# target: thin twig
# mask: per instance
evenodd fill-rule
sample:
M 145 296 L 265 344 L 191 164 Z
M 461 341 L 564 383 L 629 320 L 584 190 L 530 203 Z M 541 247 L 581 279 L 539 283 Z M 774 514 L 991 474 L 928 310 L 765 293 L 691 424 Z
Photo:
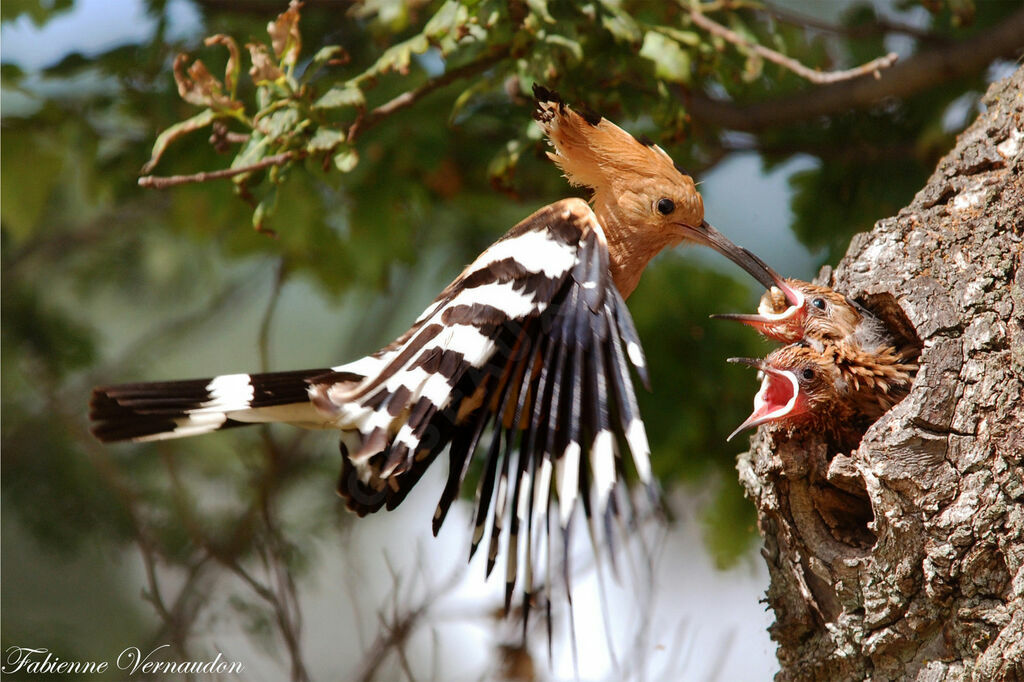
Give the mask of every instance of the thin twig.
M 258 335 L 258 345 L 261 371 L 267 372 L 269 368 L 269 338 L 272 322 L 287 274 L 285 259 L 281 258 L 278 262 L 275 272 L 273 287 L 260 324 Z
M 481 58 L 446 72 L 410 91 L 405 92 L 377 107 L 355 121 L 349 129 L 347 140 L 350 144 L 361 134 L 395 112 L 411 106 L 426 95 L 459 79 L 473 75 L 488 68 L 506 57 L 509 52 L 509 46 L 504 46 Z
M 266 545 L 267 552 L 262 551 L 258 552 L 263 559 L 265 568 L 272 582 L 275 596 L 274 606 L 282 636 L 285 641 L 292 664 L 292 679 L 296 682 L 310 680 L 302 656 L 301 642 L 302 624 L 302 614 L 294 581 L 286 565 L 286 544 L 277 526 L 271 507 L 270 500 L 265 497 L 261 506 L 263 518 L 268 532 Z
M 245 144 L 250 140 L 251 136 L 245 133 L 238 133 L 229 130 L 226 123 L 222 121 L 215 121 L 212 126 L 212 131 L 208 141 L 214 148 L 219 153 L 225 154 L 231 151 L 231 144 Z
M 262 170 L 272 166 L 279 166 L 291 161 L 305 157 L 305 152 L 297 151 L 289 151 L 264 158 L 250 165 L 213 171 L 206 171 L 189 175 L 159 176 L 148 175 L 139 178 L 138 183 L 139 187 L 162 189 L 185 184 L 201 183 L 219 179 L 228 178 L 243 174 Z
M 205 551 L 202 556 L 189 565 L 184 583 L 179 587 L 174 602 L 170 607 L 169 616 L 163 619 L 162 625 L 150 640 L 154 647 L 163 642 L 170 636 L 178 652 L 187 657 L 188 651 L 184 645 L 192 634 L 191 631 L 208 594 L 199 584 L 201 579 L 206 577 L 207 569 L 213 557 Z
M 301 655 L 301 616 L 298 607 L 294 584 L 289 577 L 283 591 L 279 592 L 263 584 L 240 564 L 236 557 L 220 561 L 237 576 L 259 597 L 270 607 L 291 660 L 291 679 L 295 682 L 305 682 L 310 679 Z M 280 581 L 282 570 L 280 564 L 282 560 L 274 549 L 270 549 L 274 558 L 268 558 L 265 551 L 266 547 L 256 546 L 255 553 L 263 560 L 264 568 L 269 574 L 272 580 Z M 279 581 L 276 588 L 280 590 L 282 586 Z
M 122 475 L 112 459 L 109 451 L 84 430 L 80 414 L 73 406 L 80 403 L 75 400 L 68 400 L 65 391 L 58 392 L 43 369 L 32 374 L 43 383 L 43 394 L 48 406 L 46 414 L 59 421 L 60 432 L 72 435 L 106 485 L 106 490 L 119 499 L 133 533 L 132 538 L 140 552 L 146 578 L 146 586 L 142 588 L 141 598 L 153 607 L 160 621 L 160 625 L 149 640 L 152 648 L 169 642 L 180 658 L 190 661 L 193 655 L 188 644 L 201 600 L 193 598 L 199 591 L 195 587 L 208 557 L 203 557 L 190 565 L 185 581 L 179 588 L 172 604 L 168 602 L 160 585 L 157 564 L 162 558 L 169 562 L 158 539 L 150 534 L 137 492 Z
M 854 68 L 840 71 L 818 71 L 810 68 L 796 60 L 764 46 L 750 41 L 704 15 L 698 5 L 689 6 L 689 16 L 694 23 L 708 32 L 744 49 L 749 50 L 767 60 L 783 67 L 813 83 L 825 84 L 848 80 L 871 74 L 878 78 L 880 70 L 891 67 L 898 60 L 898 55 L 893 52 Z
M 405 644 L 421 623 L 427 612 L 431 610 L 438 601 L 455 589 L 465 572 L 465 567 L 456 565 L 440 582 L 428 581 L 423 594 L 418 599 L 411 590 L 406 594 L 402 594 L 402 578 L 394 569 L 390 562 L 386 560 L 393 586 L 391 592 L 391 614 L 385 615 L 383 608 L 378 612 L 379 629 L 375 640 L 365 651 L 357 671 L 350 679 L 368 682 L 377 678 L 377 673 L 388 659 L 388 654 L 394 652 L 399 659 L 398 663 L 408 677 L 412 677 L 408 660 L 403 661 Z M 419 564 L 422 571 L 423 564 Z
M 261 478 L 255 498 L 240 517 L 235 530 L 236 537 L 227 542 L 213 543 L 200 522 L 194 519 L 172 457 L 166 459 L 170 481 L 175 492 L 175 498 L 183 524 L 196 545 L 204 549 L 211 557 L 238 577 L 261 599 L 270 607 L 291 661 L 291 678 L 293 682 L 307 682 L 310 678 L 301 655 L 301 616 L 294 584 L 284 567 L 285 560 L 280 548 L 284 545 L 272 513 L 270 496 L 277 490 L 278 478 L 276 468 L 272 468 Z M 242 565 L 240 557 L 250 552 L 260 561 L 271 582 L 270 586 L 263 584 Z M 244 536 L 245 544 L 239 543 L 240 536 Z M 272 462 L 276 459 L 272 453 L 268 457 Z

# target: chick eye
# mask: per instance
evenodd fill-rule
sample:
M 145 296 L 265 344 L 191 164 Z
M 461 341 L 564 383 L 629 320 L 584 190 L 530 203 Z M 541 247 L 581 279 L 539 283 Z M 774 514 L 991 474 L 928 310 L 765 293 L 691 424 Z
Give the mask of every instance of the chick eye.
M 821 298 L 814 298 L 811 303 L 815 307 L 823 311 L 826 307 L 826 302 Z
M 814 373 L 812 369 L 806 368 L 801 372 L 801 376 L 806 380 L 810 380 L 814 378 Z
M 663 215 L 668 215 L 675 211 L 675 203 L 671 199 L 665 198 L 661 198 L 658 202 L 656 206 L 658 211 Z

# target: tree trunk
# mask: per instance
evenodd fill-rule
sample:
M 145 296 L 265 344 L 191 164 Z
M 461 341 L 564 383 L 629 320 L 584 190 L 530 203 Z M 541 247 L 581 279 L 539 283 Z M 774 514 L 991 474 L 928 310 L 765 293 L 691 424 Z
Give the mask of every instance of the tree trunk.
M 1024 276 L 1021 241 L 1024 219 L 1024 68 L 991 87 L 982 101 L 988 108 L 963 135 L 910 205 L 894 217 L 880 221 L 871 232 L 857 235 L 835 272 L 825 267 L 818 280 L 866 304 L 904 334 L 923 342 L 919 371 L 909 396 L 870 427 L 855 451 L 831 454 L 817 435 L 760 432 L 739 462 L 740 480 L 757 507 L 771 579 L 767 598 L 777 617 L 770 633 L 778 643 L 779 680 L 1024 680 Z

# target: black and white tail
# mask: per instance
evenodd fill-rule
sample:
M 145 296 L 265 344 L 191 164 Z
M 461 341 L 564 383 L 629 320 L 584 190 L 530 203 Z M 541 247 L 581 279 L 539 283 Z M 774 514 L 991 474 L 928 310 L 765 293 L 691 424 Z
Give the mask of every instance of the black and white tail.
M 204 379 L 124 384 L 94 388 L 90 403 L 90 419 L 93 423 L 91 432 L 102 442 L 127 441 L 141 442 L 186 437 L 234 427 L 260 423 L 281 422 L 312 428 L 328 428 L 327 419 L 310 404 L 307 390 L 312 379 L 332 372 L 329 368 L 256 374 L 233 374 Z

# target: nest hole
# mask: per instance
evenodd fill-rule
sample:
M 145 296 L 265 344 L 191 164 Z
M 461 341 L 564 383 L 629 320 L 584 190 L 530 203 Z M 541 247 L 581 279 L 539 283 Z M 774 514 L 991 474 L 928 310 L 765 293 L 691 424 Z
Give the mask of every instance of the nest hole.
M 874 526 L 874 513 L 862 478 L 858 475 L 851 476 L 845 473 L 840 476 L 834 475 L 830 468 L 828 479 L 811 486 L 811 497 L 816 511 L 834 539 L 849 546 L 866 550 L 875 544 L 878 536 L 871 530 Z
M 857 301 L 878 318 L 892 335 L 898 347 L 908 350 L 908 362 L 915 362 L 920 354 L 923 344 L 914 327 L 898 303 L 895 297 L 890 293 L 880 293 L 862 296 Z
M 855 442 L 830 442 L 826 451 L 826 474 L 814 482 L 811 493 L 815 509 L 836 540 L 857 548 L 869 549 L 878 538 L 874 530 L 874 514 L 863 478 L 847 454 L 859 447 L 863 435 L 876 420 L 859 425 Z M 914 327 L 891 293 L 879 293 L 859 297 L 857 302 L 877 318 L 885 327 L 896 349 L 901 351 L 906 363 L 917 363 L 923 344 Z

